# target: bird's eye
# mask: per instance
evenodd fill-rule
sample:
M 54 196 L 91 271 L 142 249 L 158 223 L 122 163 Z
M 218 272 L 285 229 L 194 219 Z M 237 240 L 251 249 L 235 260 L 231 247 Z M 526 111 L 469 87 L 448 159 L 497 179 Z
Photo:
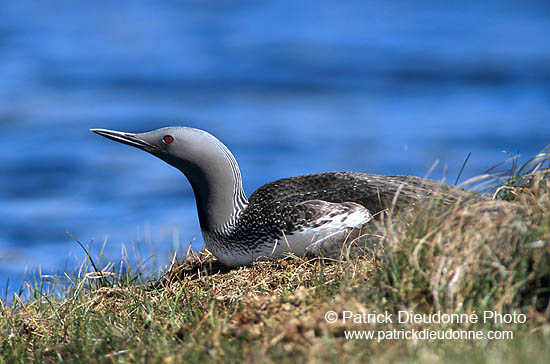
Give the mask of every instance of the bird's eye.
M 174 139 L 172 136 L 168 135 L 167 135 L 163 137 L 163 142 L 167 144 L 173 143 Z

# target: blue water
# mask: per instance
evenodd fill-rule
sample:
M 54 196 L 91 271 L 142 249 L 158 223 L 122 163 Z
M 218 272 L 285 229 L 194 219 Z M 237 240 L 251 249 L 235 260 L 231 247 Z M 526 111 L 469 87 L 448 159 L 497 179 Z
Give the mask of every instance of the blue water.
M 37 2 L 4 0 L 0 29 L 0 293 L 7 287 L 18 288 L 25 270 L 58 273 L 69 270 L 85 257 L 79 246 L 64 231 L 68 231 L 87 245 L 92 239 L 98 249 L 106 239 L 105 254 L 114 261 L 130 251 L 140 241 L 142 256 L 155 255 L 158 266 L 167 262 L 173 249 L 183 251 L 194 237 L 196 249 L 202 244 L 191 188 L 179 172 L 144 152 L 101 138 L 87 130 L 94 127 L 138 132 L 170 125 L 184 125 L 206 129 L 220 138 L 234 153 L 242 169 L 247 194 L 266 182 L 282 177 L 323 171 L 346 170 L 385 174 L 410 174 L 424 176 L 435 161 L 439 161 L 430 177 L 453 183 L 466 156 L 472 154 L 460 181 L 476 175 L 507 158 L 503 150 L 529 158 L 550 143 L 550 3 L 546 1 L 464 1 L 452 4 L 438 1 L 192 1 L 180 2 L 92 1 L 88 2 L 58 1 Z

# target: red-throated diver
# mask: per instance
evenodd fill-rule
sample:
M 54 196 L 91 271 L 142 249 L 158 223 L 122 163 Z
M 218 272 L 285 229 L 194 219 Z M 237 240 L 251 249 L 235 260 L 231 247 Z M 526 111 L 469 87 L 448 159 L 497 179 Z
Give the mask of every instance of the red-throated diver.
M 348 172 L 323 173 L 280 179 L 261 186 L 247 199 L 243 189 L 240 170 L 234 157 L 227 147 L 212 135 L 202 130 L 186 127 L 168 127 L 144 133 L 131 133 L 100 129 L 90 130 L 105 137 L 146 151 L 178 169 L 187 177 L 194 191 L 200 224 L 206 247 L 224 264 L 230 266 L 247 265 L 258 259 L 270 259 L 280 257 L 290 252 L 296 255 L 327 255 L 331 252 L 339 252 L 344 243 L 349 234 L 369 221 L 373 215 L 389 207 L 397 193 L 400 206 L 410 206 L 436 191 L 464 190 L 435 181 L 411 176 L 385 176 Z

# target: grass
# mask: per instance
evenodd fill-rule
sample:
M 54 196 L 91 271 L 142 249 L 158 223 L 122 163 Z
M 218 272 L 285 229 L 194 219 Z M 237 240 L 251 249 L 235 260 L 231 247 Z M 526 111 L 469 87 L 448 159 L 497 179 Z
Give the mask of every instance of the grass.
M 230 270 L 220 266 L 207 251 L 170 269 L 161 277 L 147 278 L 124 262 L 115 264 L 88 257 L 79 271 L 71 275 L 45 278 L 26 287 L 28 297 L 24 300 L 15 295 L 12 303 L 0 302 L 0 363 L 23 362 L 147 362 L 171 363 L 188 362 L 351 362 L 461 362 L 491 363 L 514 362 L 550 362 L 550 213 L 549 153 L 543 153 L 509 175 L 505 181 L 492 190 L 493 200 L 461 203 L 443 209 L 435 200 L 427 201 L 410 211 L 384 217 L 380 224 L 384 232 L 384 248 L 375 256 L 341 261 L 311 260 L 296 257 L 270 262 L 258 262 L 249 267 Z M 476 314 L 478 322 L 443 323 L 383 323 L 364 324 L 343 319 L 350 313 L 385 313 L 395 315 L 402 311 L 428 314 Z M 398 335 L 413 330 L 430 330 L 439 333 L 451 330 L 479 331 L 483 334 L 514 335 L 508 340 L 473 339 L 460 340 L 434 339 L 345 339 L 351 330 Z M 526 322 L 503 322 L 482 319 L 484 312 L 525 316 Z M 337 313 L 337 323 L 328 323 L 324 317 L 329 310 Z

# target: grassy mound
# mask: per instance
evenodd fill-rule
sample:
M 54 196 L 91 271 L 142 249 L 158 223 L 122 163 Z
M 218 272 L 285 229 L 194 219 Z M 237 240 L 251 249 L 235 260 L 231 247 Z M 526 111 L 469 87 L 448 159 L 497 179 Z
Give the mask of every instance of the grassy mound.
M 153 282 L 143 280 L 139 273 L 109 264 L 43 285 L 39 281 L 30 291 L 31 298 L 23 301 L 16 294 L 13 304 L 0 303 L 0 362 L 252 362 L 389 362 L 415 360 L 426 362 L 512 362 L 550 362 L 550 219 L 550 181 L 545 156 L 531 161 L 524 169 L 493 191 L 494 200 L 457 203 L 451 208 L 442 208 L 434 199 L 411 210 L 385 216 L 381 221 L 384 248 L 376 256 L 337 261 L 292 257 L 272 262 L 258 262 L 249 267 L 230 270 L 222 266 L 207 252 L 187 260 Z M 441 317 L 455 318 L 443 323 Z

